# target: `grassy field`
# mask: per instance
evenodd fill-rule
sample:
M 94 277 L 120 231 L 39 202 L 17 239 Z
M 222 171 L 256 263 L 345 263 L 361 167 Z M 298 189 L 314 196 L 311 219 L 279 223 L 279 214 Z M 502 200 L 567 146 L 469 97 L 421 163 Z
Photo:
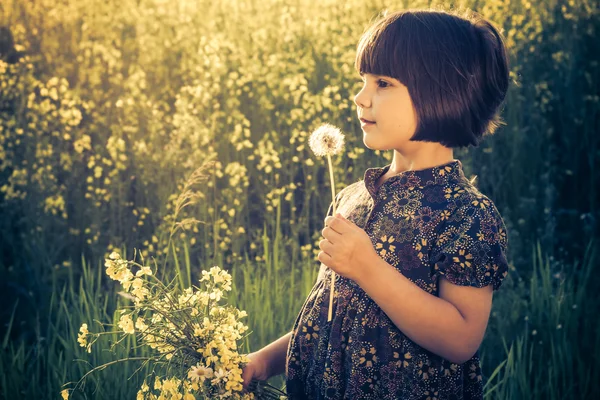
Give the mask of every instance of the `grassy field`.
M 77 331 L 82 322 L 112 321 L 122 301 L 113 282 L 104 276 L 103 258 L 115 248 L 165 259 L 178 196 L 191 172 L 207 162 L 215 161 L 204 182 L 193 189 L 200 200 L 178 217 L 202 221 L 174 236 L 176 259 L 168 258 L 165 279 L 180 269 L 187 285 L 215 264 L 230 271 L 235 281 L 229 300 L 249 313 L 247 323 L 253 331 L 245 348 L 253 352 L 289 330 L 318 273 L 318 241 L 330 198 L 327 164 L 312 155 L 306 141 L 311 131 L 326 121 L 340 127 L 347 137 L 345 154 L 334 159 L 336 191 L 362 177 L 366 167 L 387 165 L 393 154 L 365 149 L 353 99 L 361 83 L 353 67 L 356 45 L 363 30 L 385 8 L 444 6 L 473 8 L 502 28 L 511 57 L 511 83 L 502 115 L 506 124 L 479 147 L 455 152 L 469 177 L 477 174 L 477 187 L 494 201 L 508 226 L 511 271 L 497 295 L 482 350 L 487 399 L 578 399 L 599 397 L 599 344 L 597 282 L 600 188 L 599 79 L 598 3 L 590 0 L 389 1 L 229 0 L 216 2 L 185 0 L 50 0 L 31 2 L 7 0 L 0 2 L 0 166 L 0 341 L 0 398 L 59 398 L 60 384 L 79 379 L 89 368 L 121 357 L 143 355 L 145 350 L 126 340 L 113 355 L 96 346 L 90 355 L 77 345 Z M 91 398 L 134 398 L 143 372 L 122 383 L 138 368 L 133 364 L 115 364 L 90 378 L 85 390 Z M 277 376 L 271 383 L 280 387 L 284 381 Z

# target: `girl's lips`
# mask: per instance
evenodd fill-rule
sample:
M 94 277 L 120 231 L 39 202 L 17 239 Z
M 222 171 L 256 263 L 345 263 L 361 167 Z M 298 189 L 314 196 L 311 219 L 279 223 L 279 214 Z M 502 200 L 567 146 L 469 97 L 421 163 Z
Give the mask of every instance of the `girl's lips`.
M 376 124 L 374 123 L 376 122 L 366 122 L 365 120 L 361 120 L 361 128 L 366 129 L 364 128 L 370 127 Z

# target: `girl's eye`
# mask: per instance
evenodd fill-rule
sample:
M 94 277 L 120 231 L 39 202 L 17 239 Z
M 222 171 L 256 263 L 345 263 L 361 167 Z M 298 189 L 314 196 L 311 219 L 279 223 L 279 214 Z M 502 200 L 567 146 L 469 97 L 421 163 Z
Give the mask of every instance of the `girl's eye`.
M 391 86 L 389 83 L 383 80 L 379 79 L 378 81 L 377 79 L 377 85 L 382 88 L 385 88 Z M 359 83 L 366 84 L 366 80 L 365 79 L 361 77 L 359 81 Z

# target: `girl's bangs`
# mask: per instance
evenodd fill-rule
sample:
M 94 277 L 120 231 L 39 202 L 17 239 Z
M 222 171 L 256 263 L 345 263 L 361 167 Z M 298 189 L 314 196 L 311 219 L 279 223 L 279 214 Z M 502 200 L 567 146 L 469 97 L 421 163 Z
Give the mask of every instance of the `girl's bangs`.
M 362 74 L 366 73 L 376 75 L 388 76 L 396 79 L 405 84 L 409 72 L 407 66 L 407 44 L 405 40 L 401 40 L 403 35 L 400 31 L 400 25 L 397 20 L 391 21 L 384 19 L 365 32 L 359 41 L 357 48 L 357 52 L 355 62 L 355 69 Z

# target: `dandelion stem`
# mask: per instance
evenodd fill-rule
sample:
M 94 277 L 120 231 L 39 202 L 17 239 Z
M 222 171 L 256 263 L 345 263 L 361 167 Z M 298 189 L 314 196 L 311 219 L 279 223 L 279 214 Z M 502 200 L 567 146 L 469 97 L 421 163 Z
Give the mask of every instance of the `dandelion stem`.
M 335 216 L 336 212 L 335 189 L 334 177 L 331 156 L 328 154 L 327 156 L 329 168 L 331 185 L 332 194 L 333 202 L 332 201 L 333 207 L 333 216 Z M 331 321 L 332 317 L 332 309 L 334 293 L 335 271 L 332 270 L 331 276 L 330 293 L 329 305 L 328 314 L 328 321 Z

